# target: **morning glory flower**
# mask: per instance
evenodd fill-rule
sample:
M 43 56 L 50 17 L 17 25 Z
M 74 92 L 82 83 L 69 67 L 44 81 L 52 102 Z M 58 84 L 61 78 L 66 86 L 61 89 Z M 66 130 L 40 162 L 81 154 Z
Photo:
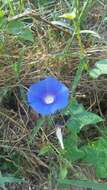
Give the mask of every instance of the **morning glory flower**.
M 29 89 L 28 90 L 27 97 L 29 105 L 33 108 L 33 110 L 41 114 L 42 115 L 49 115 L 55 113 L 56 111 L 61 109 L 67 106 L 68 102 L 69 95 L 69 91 L 67 87 L 62 83 L 55 78 L 50 76 L 45 79 L 31 85 Z

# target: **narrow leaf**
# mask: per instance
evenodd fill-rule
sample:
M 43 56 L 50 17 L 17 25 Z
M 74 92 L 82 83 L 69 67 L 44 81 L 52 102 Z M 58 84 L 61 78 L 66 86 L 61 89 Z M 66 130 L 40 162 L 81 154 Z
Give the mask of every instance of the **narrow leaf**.
M 1 176 L 0 179 L 0 185 L 2 185 L 6 183 L 20 183 L 25 181 L 23 179 L 19 179 L 15 177 L 7 176 Z
M 91 35 L 100 39 L 101 39 L 100 35 L 96 32 L 91 30 L 81 30 L 80 33 L 83 34 L 83 33 L 87 34 L 91 34 Z
M 28 143 L 31 144 L 34 138 L 37 134 L 37 133 L 39 130 L 43 125 L 45 121 L 43 120 L 45 119 L 40 119 L 39 121 L 38 119 L 36 126 L 32 129 L 29 139 Z
M 91 181 L 85 180 L 87 181 L 83 180 L 74 180 L 64 179 L 60 179 L 59 182 L 60 185 L 64 185 L 67 186 L 71 185 L 79 187 L 89 188 L 93 188 L 95 190 L 107 190 L 107 185 L 106 184 L 102 184 Z

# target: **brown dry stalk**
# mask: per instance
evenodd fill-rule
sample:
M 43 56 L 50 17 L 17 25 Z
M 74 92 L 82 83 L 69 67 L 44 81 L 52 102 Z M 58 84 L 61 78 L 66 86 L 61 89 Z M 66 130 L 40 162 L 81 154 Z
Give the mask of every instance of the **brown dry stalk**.
M 32 17 L 37 20 L 41 21 L 50 26 L 57 30 L 63 31 L 64 33 L 71 34 L 71 32 L 65 29 L 60 27 L 53 24 L 49 21 L 42 17 L 33 10 L 29 11 L 30 10 L 26 10 L 26 11 L 20 14 L 16 15 L 12 17 L 10 17 L 8 18 L 8 22 L 12 21 L 25 17 L 30 17 L 28 16 Z

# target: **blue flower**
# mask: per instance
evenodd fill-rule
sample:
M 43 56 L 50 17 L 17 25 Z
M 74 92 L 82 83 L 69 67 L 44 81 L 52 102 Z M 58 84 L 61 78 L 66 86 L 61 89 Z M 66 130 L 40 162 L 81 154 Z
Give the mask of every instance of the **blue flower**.
M 59 110 L 67 106 L 68 102 L 69 95 L 69 91 L 67 87 L 62 83 L 57 80 L 56 78 L 50 76 L 45 79 L 40 81 L 37 83 L 32 84 L 28 90 L 27 96 L 29 105 L 36 111 L 41 114 L 44 115 L 48 115 L 52 114 L 58 110 Z

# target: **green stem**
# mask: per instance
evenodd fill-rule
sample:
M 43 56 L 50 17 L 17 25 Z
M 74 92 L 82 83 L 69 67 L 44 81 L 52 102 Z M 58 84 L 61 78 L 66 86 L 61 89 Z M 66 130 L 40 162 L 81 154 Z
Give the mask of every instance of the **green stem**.
M 79 17 L 79 11 L 77 11 L 76 14 L 76 18 L 77 18 L 75 22 L 74 20 L 75 33 L 77 38 L 78 44 L 80 48 L 80 62 L 77 70 L 76 73 L 72 86 L 72 97 L 76 96 L 75 95 L 76 89 L 81 78 L 83 70 L 84 70 L 84 65 L 85 55 L 85 51 L 81 40 L 80 27 L 80 20 L 78 19 Z M 80 5 L 78 0 L 76 0 L 76 10 L 79 10 Z
M 10 9 L 10 13 L 13 17 L 14 15 L 14 10 L 12 2 L 9 0 L 8 0 L 8 4 Z

